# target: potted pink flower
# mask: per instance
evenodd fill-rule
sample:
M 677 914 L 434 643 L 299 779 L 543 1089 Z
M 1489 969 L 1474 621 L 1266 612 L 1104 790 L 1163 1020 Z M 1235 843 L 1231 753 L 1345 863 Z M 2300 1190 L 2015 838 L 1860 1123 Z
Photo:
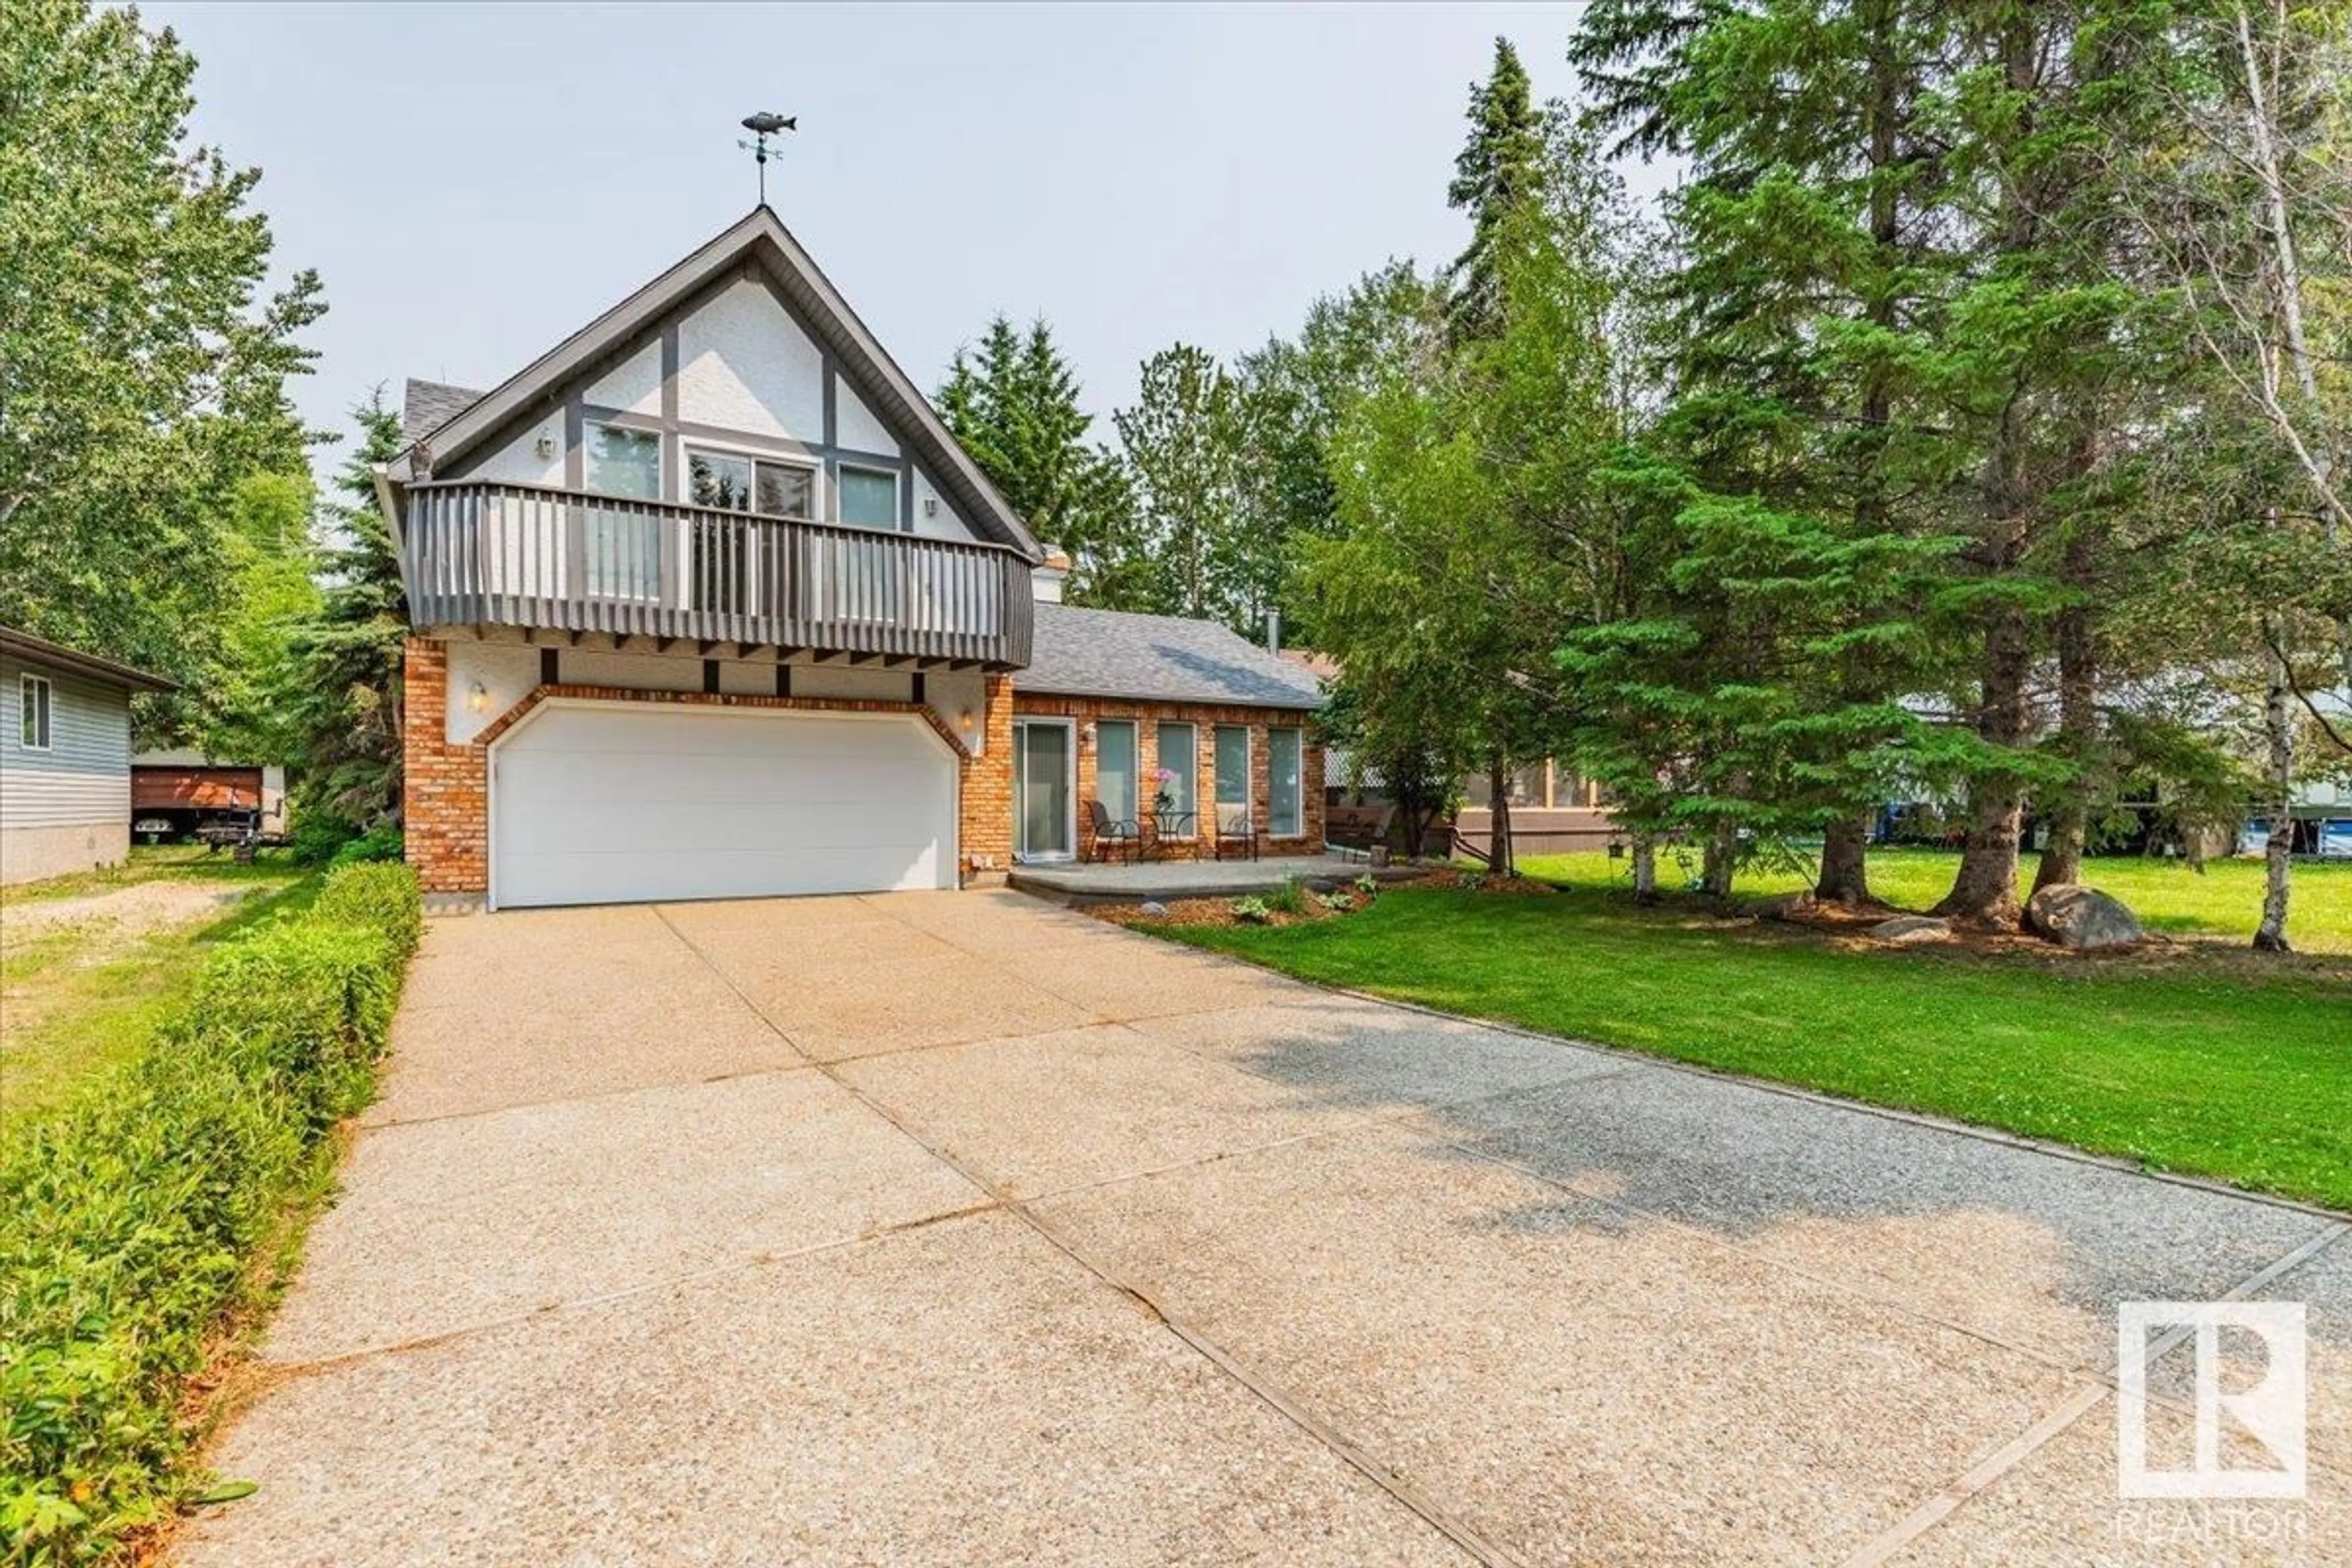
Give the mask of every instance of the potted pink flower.
M 1174 771 L 1164 766 L 1158 769 L 1156 776 L 1157 792 L 1154 798 L 1155 814 L 1165 815 L 1172 809 L 1174 800 L 1172 787 L 1177 776 Z

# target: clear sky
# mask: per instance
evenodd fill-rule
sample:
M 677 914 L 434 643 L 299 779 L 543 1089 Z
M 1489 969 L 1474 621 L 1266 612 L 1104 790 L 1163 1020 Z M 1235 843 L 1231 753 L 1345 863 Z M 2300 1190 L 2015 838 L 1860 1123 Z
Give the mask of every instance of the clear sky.
M 316 267 L 331 310 L 307 338 L 322 356 L 297 399 L 312 424 L 334 426 L 371 385 L 415 375 L 488 388 L 746 212 L 756 192 L 738 120 L 761 108 L 800 117 L 770 174 L 771 201 L 913 378 L 927 388 L 993 310 L 1050 319 L 1108 437 L 1109 410 L 1132 396 L 1139 361 L 1179 339 L 1226 355 L 1295 327 L 1311 300 L 1396 256 L 1450 258 L 1467 233 L 1444 199 L 1470 83 L 1486 74 L 1496 34 L 1513 37 L 1541 94 L 1566 93 L 1573 5 L 919 6 L 161 4 L 142 7 L 151 24 L 170 24 L 198 58 L 196 133 L 264 172 L 257 201 L 272 217 L 281 267 Z

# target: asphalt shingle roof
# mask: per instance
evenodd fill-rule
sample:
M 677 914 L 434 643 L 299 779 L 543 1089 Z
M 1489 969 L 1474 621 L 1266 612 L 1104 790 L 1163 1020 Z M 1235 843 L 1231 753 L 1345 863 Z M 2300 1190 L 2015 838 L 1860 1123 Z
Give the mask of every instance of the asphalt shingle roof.
M 405 382 L 402 419 L 403 438 L 412 444 L 440 427 L 485 395 L 479 391 L 411 377 Z
M 1036 605 L 1032 664 L 1013 676 L 1015 691 L 1301 709 L 1321 708 L 1325 700 L 1310 673 L 1215 623 L 1178 617 L 1096 610 L 1042 601 Z

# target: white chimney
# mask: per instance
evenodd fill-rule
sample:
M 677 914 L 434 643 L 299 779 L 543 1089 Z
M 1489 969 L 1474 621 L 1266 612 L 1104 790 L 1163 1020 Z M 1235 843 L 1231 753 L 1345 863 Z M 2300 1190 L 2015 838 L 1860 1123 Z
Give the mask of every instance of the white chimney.
M 1059 603 L 1063 601 L 1063 585 L 1072 565 L 1070 559 L 1056 548 L 1049 546 L 1044 561 L 1033 568 L 1033 598 L 1038 602 Z
M 1282 649 L 1281 634 L 1282 623 L 1281 613 L 1278 608 L 1269 607 L 1265 613 L 1265 635 L 1266 646 L 1269 652 L 1278 655 Z

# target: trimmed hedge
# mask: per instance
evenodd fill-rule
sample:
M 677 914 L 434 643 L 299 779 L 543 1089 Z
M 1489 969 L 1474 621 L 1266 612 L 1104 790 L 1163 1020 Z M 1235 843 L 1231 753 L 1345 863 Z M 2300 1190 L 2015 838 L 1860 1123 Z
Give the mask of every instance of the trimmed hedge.
M 0 1159 L 0 1563 L 47 1564 L 89 1562 L 174 1509 L 188 1484 L 185 1380 L 205 1367 L 212 1341 L 274 1288 L 269 1258 L 330 1169 L 331 1128 L 368 1101 L 405 965 L 421 935 L 421 903 L 414 873 L 401 866 L 370 863 L 331 872 L 315 904 L 233 941 L 208 960 L 190 1000 L 136 1062 L 13 1137 Z

